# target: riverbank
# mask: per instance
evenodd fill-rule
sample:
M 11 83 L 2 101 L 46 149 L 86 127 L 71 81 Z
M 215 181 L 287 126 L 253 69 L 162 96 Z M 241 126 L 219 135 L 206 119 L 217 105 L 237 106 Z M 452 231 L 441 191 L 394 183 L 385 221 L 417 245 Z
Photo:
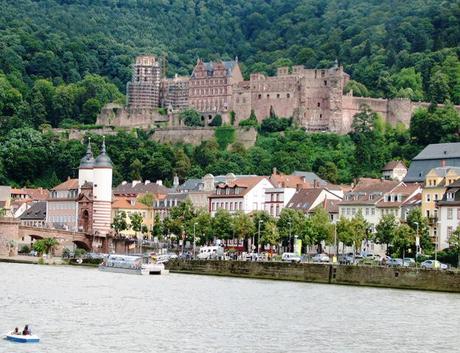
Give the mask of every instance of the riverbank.
M 356 266 L 321 264 L 270 262 L 215 261 L 182 261 L 176 260 L 168 263 L 167 268 L 172 273 L 181 273 L 222 276 L 293 281 L 308 282 L 330 284 L 363 286 L 406 289 L 438 291 L 460 293 L 460 272 L 456 271 L 425 270 L 412 268 L 382 267 L 370 266 Z
M 56 257 L 44 258 L 40 257 L 28 256 L 16 255 L 18 256 L 0 256 L 0 262 L 10 263 L 31 264 L 35 264 L 58 265 L 62 265 L 67 263 L 60 257 Z

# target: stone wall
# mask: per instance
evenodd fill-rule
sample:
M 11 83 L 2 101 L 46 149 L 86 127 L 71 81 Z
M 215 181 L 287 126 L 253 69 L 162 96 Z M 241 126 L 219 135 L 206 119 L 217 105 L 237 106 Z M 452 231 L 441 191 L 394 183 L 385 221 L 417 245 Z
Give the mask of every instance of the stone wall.
M 194 128 L 180 127 L 176 127 L 172 128 L 157 128 L 151 138 L 160 143 L 186 143 L 195 145 L 199 145 L 202 141 L 215 139 L 215 128 L 209 127 L 198 127 Z M 236 142 L 241 142 L 247 149 L 255 144 L 257 136 L 257 131 L 252 128 L 248 129 L 240 128 L 236 128 Z
M 173 261 L 168 264 L 168 268 L 172 272 L 253 278 L 283 280 L 320 283 L 367 286 L 440 291 L 460 293 L 460 272 L 427 270 L 403 268 L 393 268 L 366 266 L 346 266 L 326 264 L 295 264 L 279 262 L 253 262 L 231 261 Z
M 18 243 L 19 225 L 19 221 L 12 218 L 0 218 L 0 256 L 16 256 L 18 251 Z
M 120 127 L 141 128 L 148 129 L 156 126 L 156 124 L 169 124 L 170 118 L 168 115 L 161 115 L 157 109 L 130 109 L 118 104 L 106 104 L 101 111 L 97 118 L 96 125 L 111 126 Z

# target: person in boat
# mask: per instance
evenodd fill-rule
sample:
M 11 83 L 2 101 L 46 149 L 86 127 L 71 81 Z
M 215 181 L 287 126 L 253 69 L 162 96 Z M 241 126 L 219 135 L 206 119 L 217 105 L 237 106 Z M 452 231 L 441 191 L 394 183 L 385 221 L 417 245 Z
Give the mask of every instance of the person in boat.
M 14 331 L 10 333 L 13 335 L 19 335 L 20 333 L 18 329 L 18 327 L 16 327 Z
M 28 326 L 29 325 L 25 325 L 23 332 L 23 335 L 31 335 L 31 332 Z

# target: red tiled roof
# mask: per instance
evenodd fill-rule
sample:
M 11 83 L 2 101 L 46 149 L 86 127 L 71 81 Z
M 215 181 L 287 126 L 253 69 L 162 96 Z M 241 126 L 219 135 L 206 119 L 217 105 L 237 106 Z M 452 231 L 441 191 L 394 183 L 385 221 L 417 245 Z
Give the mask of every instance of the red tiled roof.
M 66 190 L 78 189 L 78 179 L 68 179 L 68 180 L 56 186 L 51 190 L 55 191 Z

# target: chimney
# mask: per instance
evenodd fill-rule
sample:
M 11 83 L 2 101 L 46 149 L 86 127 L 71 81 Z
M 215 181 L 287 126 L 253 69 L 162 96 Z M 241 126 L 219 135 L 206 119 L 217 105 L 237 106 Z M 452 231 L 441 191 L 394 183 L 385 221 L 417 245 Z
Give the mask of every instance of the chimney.
M 302 184 L 298 183 L 296 186 L 296 191 L 298 191 L 302 189 Z
M 127 181 L 122 181 L 121 185 L 126 185 L 127 183 Z
M 151 183 L 150 180 L 145 180 L 144 184 L 147 185 Z
M 134 187 L 138 184 L 142 182 L 138 180 L 133 180 L 132 183 L 132 187 Z
M 446 165 L 446 164 L 445 160 L 441 160 L 440 165 L 441 163 L 441 167 L 445 167 Z
M 273 168 L 272 174 L 275 175 L 277 174 L 277 169 L 278 168 L 274 167 Z
M 162 180 L 157 180 L 156 183 L 157 185 L 162 186 L 163 185 Z
M 179 179 L 177 175 L 175 175 L 173 179 L 173 185 L 176 189 L 179 185 Z

